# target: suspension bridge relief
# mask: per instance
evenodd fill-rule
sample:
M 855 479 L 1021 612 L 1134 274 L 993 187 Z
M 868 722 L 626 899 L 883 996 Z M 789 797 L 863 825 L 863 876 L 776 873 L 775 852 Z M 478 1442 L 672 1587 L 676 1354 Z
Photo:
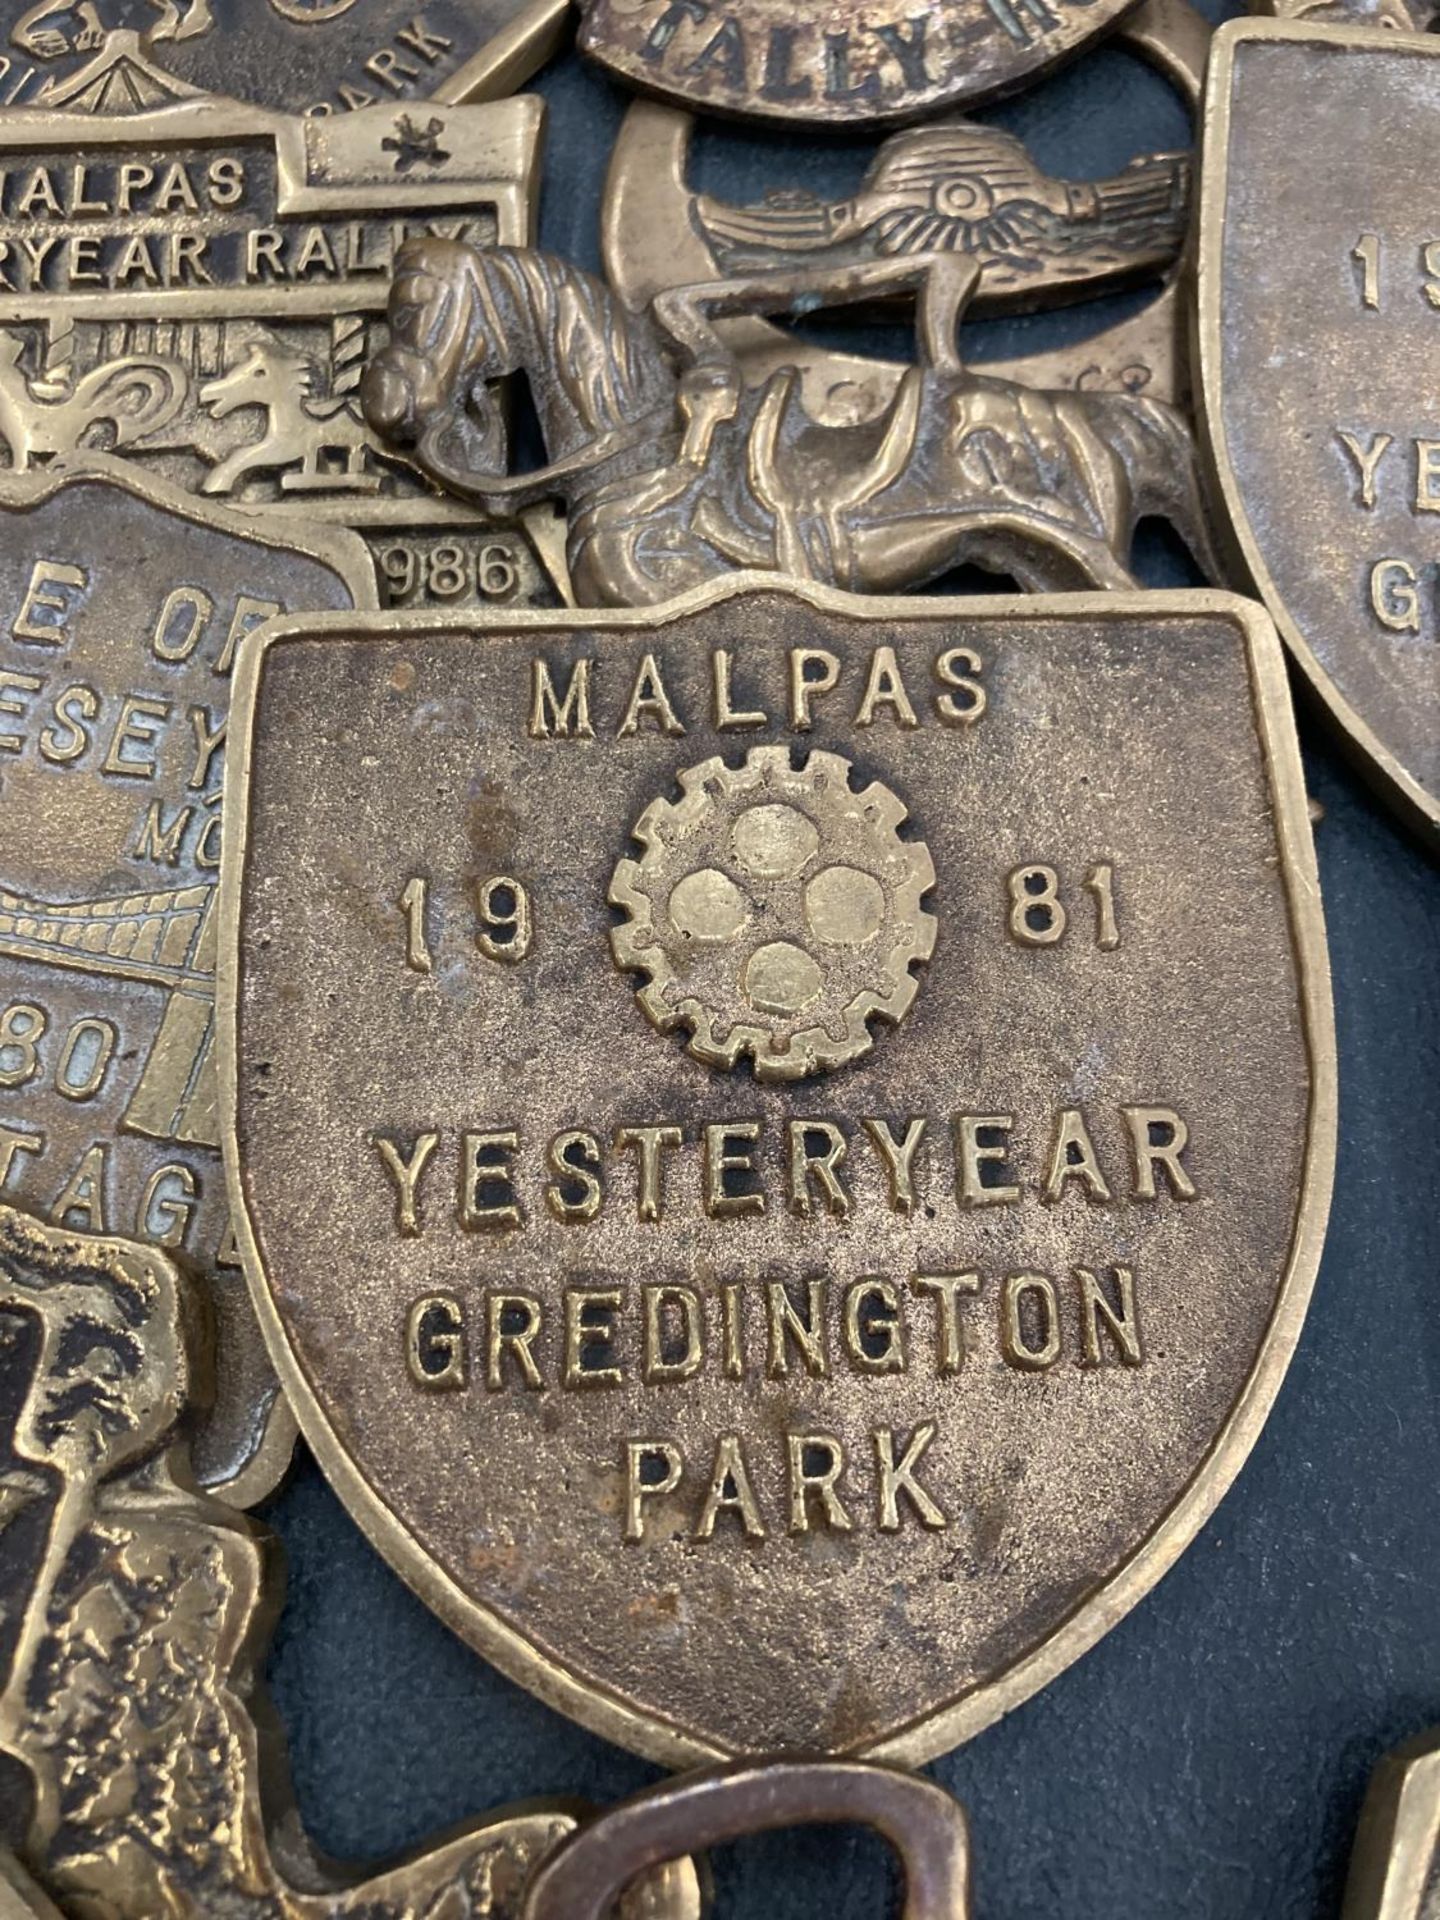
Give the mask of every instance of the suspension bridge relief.
M 218 1151 L 215 1068 L 212 1052 L 215 941 L 211 921 L 216 894 L 212 883 L 58 906 L 0 890 L 0 956 L 42 966 L 66 967 L 135 984 L 161 987 L 166 997 L 158 1031 L 119 1121 L 120 1128 L 158 1140 L 177 1140 Z M 69 1045 L 70 1062 L 62 1088 L 73 1100 L 102 1067 L 103 1037 L 97 1032 L 82 1082 L 75 1065 L 79 1042 Z M 24 1040 L 13 1037 L 24 1024 L 7 1008 L 11 1050 L 25 1052 Z
M 191 494 L 254 511 L 355 528 L 368 541 L 381 587 L 400 605 L 554 604 L 563 596 L 548 542 L 518 521 L 489 525 L 439 495 L 412 464 L 377 441 L 358 404 L 364 364 L 385 341 L 385 307 L 395 256 L 407 239 L 434 234 L 485 247 L 531 237 L 542 109 L 526 98 L 420 116 L 399 105 L 309 121 L 190 94 L 147 67 L 120 36 L 81 86 L 48 94 L 46 105 L 0 131 L 0 461 L 22 474 L 97 452 L 118 455 Z M 114 108 L 128 98 L 147 105 L 143 122 Z

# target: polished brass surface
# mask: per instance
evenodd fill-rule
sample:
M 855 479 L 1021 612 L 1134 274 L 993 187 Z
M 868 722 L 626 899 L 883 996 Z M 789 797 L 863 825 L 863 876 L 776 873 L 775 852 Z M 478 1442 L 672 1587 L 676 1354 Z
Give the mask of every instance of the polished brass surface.
M 1440 454 L 1429 375 L 1440 265 L 1428 210 L 1434 193 L 1426 148 L 1440 117 L 1440 45 L 1433 38 L 1292 22 L 1232 22 L 1217 38 L 1206 111 L 1199 260 L 1200 388 L 1209 446 L 1239 553 L 1306 679 L 1391 798 L 1432 836 L 1440 833 L 1440 614 L 1436 601 L 1434 515 L 1440 511 Z M 1385 141 L 1337 142 L 1332 130 L 1364 122 L 1387 128 Z
M 391 340 L 367 368 L 362 394 L 369 422 L 440 482 L 496 513 L 551 497 L 567 507 L 569 576 L 579 605 L 633 606 L 661 602 L 726 570 L 757 568 L 854 590 L 884 592 L 919 586 L 971 561 L 1037 589 L 1135 585 L 1128 564 L 1135 525 L 1149 515 L 1169 518 L 1203 565 L 1211 555 L 1193 442 L 1183 415 L 1142 393 L 1038 390 L 967 368 L 959 355 L 959 323 L 982 270 L 955 252 L 766 271 L 671 289 L 633 315 L 601 281 L 548 254 L 428 239 L 403 249 L 390 308 Z M 820 424 L 809 414 L 799 367 L 782 365 L 758 388 L 718 324 L 724 317 L 842 304 L 904 290 L 916 296 L 917 355 L 879 419 Z M 528 376 L 548 465 L 513 478 L 498 383 L 518 371 Z
M 419 97 L 455 102 L 493 97 L 523 82 L 557 44 L 564 24 L 565 0 L 331 0 L 8 0 L 0 50 L 0 105 L 126 112 L 162 104 L 177 88 L 299 114 L 339 112 Z
M 1433 1730 L 1387 1756 L 1373 1773 L 1360 1817 L 1341 1920 L 1436 1920 L 1440 1912 L 1440 1740 Z
M 276 611 L 375 605 L 372 574 L 361 542 L 342 530 L 293 532 L 202 505 L 116 462 L 85 477 L 47 473 L 0 477 L 0 1193 L 68 1227 L 130 1234 L 163 1242 L 202 1284 L 218 1327 L 218 1366 L 212 1405 L 194 1442 L 200 1478 L 246 1504 L 269 1491 L 289 1457 L 293 1430 L 252 1317 L 229 1221 L 219 1150 L 212 1024 L 225 733 L 233 662 L 241 636 Z
M 954 0 L 917 8 L 911 0 L 874 0 L 862 10 L 835 7 L 832 0 L 581 0 L 580 47 L 631 84 L 705 110 L 796 123 L 845 127 L 919 117 L 956 104 L 973 104 L 1020 88 L 1117 21 L 1128 0 L 1048 0 L 1043 6 L 1020 0 Z
M 531 1873 L 577 1824 L 574 1805 L 538 1802 L 476 1822 L 390 1869 L 350 1876 L 314 1851 L 290 1808 L 282 1752 L 255 1680 L 278 1606 L 278 1566 L 267 1532 L 192 1486 L 180 1421 L 204 1364 L 202 1331 L 182 1273 L 161 1251 L 120 1238 L 67 1232 L 0 1205 L 0 1336 L 17 1394 L 0 1490 L 0 1586 L 12 1650 L 0 1697 L 0 1749 L 27 1770 L 29 1817 L 19 1823 L 25 1864 L 65 1913 L 117 1920 L 346 1920 L 517 1920 Z M 693 1864 L 683 1859 L 649 1874 L 617 1910 L 627 1920 L 698 1920 L 701 1894 Z M 16 1826 L 9 1772 L 0 1811 Z
M 100 445 L 190 492 L 282 520 L 352 526 L 367 539 L 385 596 L 403 606 L 508 600 L 549 605 L 563 595 L 523 529 L 488 525 L 378 446 L 359 412 L 358 390 L 366 357 L 383 342 L 383 316 L 396 250 L 406 237 L 439 230 L 479 245 L 528 240 L 533 223 L 543 107 L 534 97 L 456 108 L 408 104 L 305 119 L 171 91 L 151 112 L 113 113 L 113 97 L 66 99 L 61 106 L 0 113 L 0 445 L 21 472 Z M 140 54 L 112 36 L 99 54 L 117 84 L 139 92 Z
M 919 1760 L 973 1734 L 1091 1646 L 1178 1556 L 1239 1468 L 1278 1386 L 1302 1318 L 1328 1203 L 1335 1108 L 1328 983 L 1309 828 L 1278 645 L 1261 610 L 1222 595 L 863 601 L 754 575 L 645 614 L 338 619 L 271 625 L 243 661 L 222 896 L 221 1045 L 227 1169 L 258 1313 L 307 1437 L 357 1520 L 429 1603 L 509 1673 L 590 1725 L 667 1762 L 788 1748 Z
M 523 1920 L 605 1920 L 616 1896 L 642 1867 L 656 1865 L 682 1851 L 706 1848 L 762 1831 L 805 1824 L 851 1823 L 869 1825 L 886 1836 L 900 1859 L 904 1878 L 903 1903 L 897 1920 L 969 1920 L 969 1844 L 965 1814 L 948 1793 L 930 1781 L 892 1769 L 852 1762 L 813 1761 L 738 1763 L 670 1780 L 620 1805 L 565 1842 L 539 1869 L 528 1892 Z

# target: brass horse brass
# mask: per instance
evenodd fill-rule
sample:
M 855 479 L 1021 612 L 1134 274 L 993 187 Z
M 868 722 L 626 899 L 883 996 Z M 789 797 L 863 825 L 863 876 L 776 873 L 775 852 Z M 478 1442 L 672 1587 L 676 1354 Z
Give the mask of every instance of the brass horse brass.
M 1431 377 L 1440 276 L 1427 148 L 1440 121 L 1440 46 L 1432 37 L 1274 21 L 1231 23 L 1218 35 L 1206 115 L 1200 253 L 1200 376 L 1204 418 L 1219 482 L 1243 559 L 1307 680 L 1392 798 L 1432 836 L 1440 833 L 1440 611 L 1436 597 L 1436 514 L 1440 512 L 1440 457 Z M 1336 143 L 1332 131 L 1360 117 L 1388 130 L 1384 142 Z
M 687 176 L 696 117 L 657 102 L 638 101 L 623 120 L 611 157 L 602 218 L 602 249 L 608 282 L 632 312 L 643 312 L 666 290 L 720 279 L 722 257 L 739 273 L 742 263 L 809 259 L 816 234 L 845 234 L 822 250 L 835 262 L 915 252 L 917 245 L 968 252 L 980 270 L 968 315 L 1082 295 L 1115 279 L 1155 270 L 1169 236 L 1178 255 L 1192 172 L 1189 155 L 1146 155 L 1108 183 L 1068 183 L 1041 178 L 1039 206 L 1029 197 L 1037 171 L 1017 141 L 1000 181 L 996 162 L 1010 143 L 993 129 L 942 123 L 894 136 L 878 150 L 871 177 L 889 175 L 890 191 L 830 205 L 776 191 L 758 208 L 737 208 L 692 192 Z M 1145 308 L 1066 348 L 985 362 L 977 371 L 1044 389 L 1117 389 L 1189 408 L 1187 317 L 1179 311 L 1171 264 L 1162 291 Z M 805 406 L 816 422 L 853 423 L 881 416 L 904 375 L 899 363 L 823 348 L 752 314 L 722 319 L 716 329 L 754 385 L 785 365 L 798 369 Z M 994 138 L 990 168 L 978 162 L 967 174 L 947 166 L 969 133 Z M 972 215 L 957 219 L 952 208 L 963 195 Z M 1117 202 L 1133 193 L 1127 216 L 1116 217 Z
M 972 315 L 1077 298 L 1167 268 L 1179 255 L 1188 222 L 1192 166 L 1188 153 L 1141 154 L 1109 179 L 1076 181 L 1046 175 L 1019 138 L 995 126 L 953 118 L 892 134 L 879 145 L 857 191 L 835 202 L 795 189 L 771 189 L 757 205 L 738 205 L 689 189 L 685 179 L 694 119 L 645 102 L 630 109 L 612 159 L 605 207 L 607 271 L 630 305 L 638 307 L 668 286 L 785 266 L 854 264 L 860 260 L 951 251 L 971 256 L 982 269 Z
M 509 1673 L 592 1726 L 663 1761 L 790 1749 L 921 1759 L 971 1734 L 1061 1670 L 1133 1604 L 1183 1548 L 1238 1469 L 1278 1385 L 1302 1317 L 1327 1208 L 1335 1099 L 1327 978 L 1310 837 L 1278 646 L 1261 610 L 1220 594 L 868 602 L 752 575 L 648 613 L 326 619 L 274 624 L 245 656 L 222 895 L 222 1049 L 227 1169 L 258 1313 L 308 1439 L 362 1526 L 430 1604 Z
M 362 395 L 370 423 L 447 487 L 497 513 L 552 498 L 567 506 L 569 576 L 580 605 L 634 606 L 658 603 L 729 569 L 762 568 L 853 590 L 891 592 L 923 584 L 968 561 L 1008 574 L 1029 589 L 1136 585 L 1128 566 L 1134 527 L 1148 514 L 1169 518 L 1203 565 L 1211 551 L 1193 439 L 1178 410 L 1140 393 L 1041 390 L 965 366 L 957 340 L 960 319 L 982 276 L 978 262 L 953 251 L 771 270 L 666 289 L 635 314 L 600 280 L 548 253 L 424 240 L 403 249 L 390 302 L 391 340 L 367 369 Z M 917 352 L 879 417 L 839 423 L 811 416 L 798 364 L 778 364 L 763 385 L 751 385 L 743 358 L 721 329 L 724 319 L 905 292 L 915 295 Z M 528 374 L 547 456 L 545 467 L 513 476 L 499 383 L 519 370 Z
M 197 504 L 115 462 L 99 473 L 0 477 L 0 1192 L 64 1227 L 124 1233 L 164 1243 L 204 1286 L 218 1329 L 216 1398 L 194 1443 L 200 1477 L 246 1503 L 268 1492 L 288 1458 L 293 1435 L 247 1301 L 219 1166 L 213 1027 L 215 920 L 227 711 L 234 658 L 243 634 L 277 611 L 374 605 L 373 581 L 363 546 L 341 530 L 301 537 Z

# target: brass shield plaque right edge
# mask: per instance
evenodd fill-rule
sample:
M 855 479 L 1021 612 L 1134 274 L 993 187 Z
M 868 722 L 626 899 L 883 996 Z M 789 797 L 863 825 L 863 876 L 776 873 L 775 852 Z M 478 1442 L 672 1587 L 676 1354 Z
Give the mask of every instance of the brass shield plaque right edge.
M 1255 40 L 1323 45 L 1345 42 L 1388 50 L 1418 42 L 1416 52 L 1436 56 L 1436 43 L 1427 36 L 1397 36 L 1393 31 L 1317 25 L 1292 19 L 1241 19 L 1225 22 L 1213 39 L 1201 125 L 1198 210 L 1195 263 L 1196 299 L 1191 310 L 1192 356 L 1201 403 L 1198 409 L 1199 440 L 1213 494 L 1221 509 L 1219 532 L 1264 603 L 1291 658 L 1338 731 L 1349 757 L 1430 843 L 1440 841 L 1440 799 L 1428 792 L 1407 770 L 1335 684 L 1289 613 L 1251 528 L 1227 446 L 1222 393 L 1223 230 L 1229 187 L 1229 146 L 1236 47 Z

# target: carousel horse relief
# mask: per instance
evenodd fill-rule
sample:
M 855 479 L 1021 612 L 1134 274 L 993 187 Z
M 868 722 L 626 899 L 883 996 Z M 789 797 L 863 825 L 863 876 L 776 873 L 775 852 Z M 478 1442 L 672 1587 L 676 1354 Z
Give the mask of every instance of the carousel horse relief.
M 958 350 L 959 321 L 980 277 L 973 258 L 945 253 L 763 271 L 663 292 L 637 316 L 597 278 L 543 252 L 424 239 L 401 251 L 389 309 L 390 343 L 371 363 L 362 390 L 370 425 L 444 486 L 502 515 L 557 497 L 569 510 L 569 565 L 580 605 L 652 605 L 731 568 L 760 568 L 876 594 L 912 589 L 971 563 L 1038 590 L 1134 586 L 1127 559 L 1136 524 L 1148 516 L 1169 519 L 1208 574 L 1215 574 L 1193 440 L 1181 413 L 1162 402 L 1123 393 L 1037 390 L 966 368 Z M 822 427 L 804 413 L 797 370 L 784 366 L 750 389 L 713 322 L 740 313 L 802 313 L 902 291 L 917 295 L 917 355 L 878 421 Z M 509 437 L 497 383 L 519 372 L 528 377 L 548 464 L 527 475 L 509 475 Z

